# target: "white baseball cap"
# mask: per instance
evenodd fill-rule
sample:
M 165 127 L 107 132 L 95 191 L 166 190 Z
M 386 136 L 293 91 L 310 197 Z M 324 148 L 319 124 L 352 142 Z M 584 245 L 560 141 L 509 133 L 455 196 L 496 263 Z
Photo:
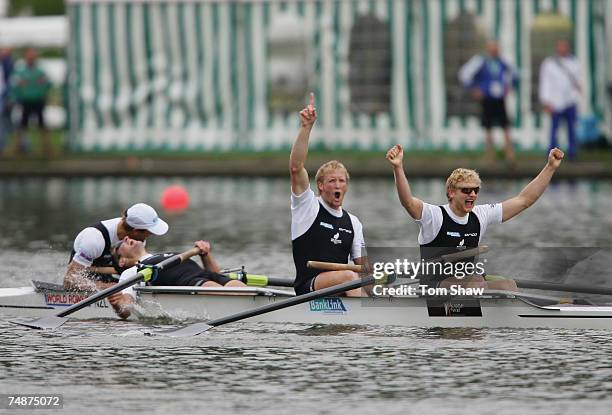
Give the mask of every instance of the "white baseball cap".
M 142 203 L 137 203 L 129 208 L 126 213 L 126 223 L 133 228 L 146 230 L 156 235 L 163 235 L 167 232 L 169 227 L 167 223 L 159 217 L 156 211 L 149 205 Z

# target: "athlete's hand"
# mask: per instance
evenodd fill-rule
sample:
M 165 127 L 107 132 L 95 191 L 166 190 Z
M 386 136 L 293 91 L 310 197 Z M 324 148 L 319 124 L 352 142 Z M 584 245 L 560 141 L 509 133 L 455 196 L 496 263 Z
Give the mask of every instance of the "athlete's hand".
M 195 247 L 199 248 L 201 252 L 199 256 L 204 256 L 208 255 L 211 251 L 211 246 L 209 242 L 207 241 L 199 240 L 195 242 Z
M 401 145 L 397 144 L 391 148 L 386 154 L 386 158 L 390 163 L 393 167 L 400 167 L 402 166 L 403 154 L 403 149 Z
M 107 297 L 108 302 L 113 306 L 119 305 L 121 302 L 123 298 L 123 294 L 121 292 L 117 292 Z
M 553 168 L 556 169 L 560 166 L 561 162 L 564 157 L 564 152 L 557 148 L 554 148 L 550 150 L 548 158 L 548 165 Z
M 312 127 L 315 122 L 317 117 L 316 108 L 314 102 L 314 93 L 310 92 L 310 100 L 309 105 L 302 110 L 299 114 L 302 127 Z

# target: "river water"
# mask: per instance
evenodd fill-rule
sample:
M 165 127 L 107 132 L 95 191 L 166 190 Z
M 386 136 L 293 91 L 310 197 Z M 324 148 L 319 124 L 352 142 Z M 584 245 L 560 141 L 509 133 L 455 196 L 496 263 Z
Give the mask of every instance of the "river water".
M 14 326 L 0 318 L 0 394 L 19 393 L 63 394 L 63 413 L 122 413 L 129 412 L 166 413 L 332 413 L 473 414 L 560 413 L 583 412 L 607 414 L 612 403 L 612 332 L 588 330 L 533 330 L 431 329 L 369 326 L 327 326 L 238 323 L 221 327 L 195 338 L 177 339 L 144 336 L 142 332 L 168 324 L 162 321 L 126 322 L 111 320 L 86 321 L 72 320 L 56 331 L 38 332 Z M 185 250 L 198 238 L 209 239 L 222 266 L 246 265 L 249 271 L 277 275 L 293 275 L 290 241 L 289 187 L 286 179 L 112 179 L 22 179 L 0 180 L 0 241 L 1 287 L 26 286 L 32 278 L 60 283 L 73 237 L 88 223 L 117 216 L 122 209 L 140 200 L 158 207 L 159 194 L 170 184 L 182 184 L 190 191 L 191 205 L 187 212 L 172 215 L 159 211 L 171 226 L 168 235 L 148 239 L 150 251 Z M 532 208 L 507 223 L 489 229 L 484 242 L 503 250 L 583 247 L 588 249 L 612 247 L 612 183 L 601 181 L 555 182 Z M 399 205 L 392 181 L 356 179 L 352 184 L 344 206 L 361 218 L 369 246 L 415 246 L 418 229 Z M 526 181 L 486 181 L 478 203 L 501 201 L 518 193 Z M 427 202 L 445 203 L 443 180 L 413 181 L 413 192 Z M 612 275 L 565 275 L 563 282 L 612 284 Z M 510 275 L 521 270 L 519 266 L 505 270 Z

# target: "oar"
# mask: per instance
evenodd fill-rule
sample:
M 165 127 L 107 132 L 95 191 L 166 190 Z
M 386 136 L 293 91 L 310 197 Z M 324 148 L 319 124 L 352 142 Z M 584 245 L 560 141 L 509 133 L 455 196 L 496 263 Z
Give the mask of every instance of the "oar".
M 277 302 L 265 305 L 254 309 L 241 312 L 228 316 L 206 322 L 200 322 L 185 326 L 181 328 L 157 332 L 157 334 L 173 337 L 188 337 L 198 335 L 215 327 L 245 319 L 300 304 L 320 298 L 336 295 L 351 290 L 374 284 L 377 280 L 372 276 L 367 276 L 357 280 L 351 281 L 298 296 Z M 455 261 L 462 258 L 471 257 L 487 251 L 488 246 L 483 246 L 448 255 L 444 255 L 435 260 L 445 260 L 450 257 L 449 261 Z
M 241 271 L 236 272 L 230 272 L 224 273 L 228 278 L 242 281 L 244 283 L 249 286 L 263 287 L 266 286 L 278 286 L 293 287 L 294 279 L 293 277 L 270 276 L 264 275 L 245 273 Z
M 212 328 L 259 315 L 300 304 L 320 298 L 336 295 L 354 289 L 360 288 L 364 286 L 374 284 L 377 280 L 372 276 L 368 276 L 357 280 L 347 282 L 334 286 L 326 288 L 266 305 L 250 310 L 245 311 L 228 316 L 206 322 L 195 323 L 181 328 L 155 332 L 158 334 L 173 337 L 188 337 L 198 335 Z
M 432 262 L 436 262 L 441 259 L 447 262 L 454 262 L 462 259 L 480 255 L 489 251 L 489 245 L 482 245 L 477 247 L 464 250 L 465 251 L 460 251 L 448 254 L 442 255 L 438 258 L 426 260 Z
M 307 261 L 307 267 L 309 268 L 332 271 L 348 270 L 360 273 L 360 272 L 364 272 L 365 268 L 361 265 L 350 264 L 338 263 L 327 262 L 315 261 Z
M 145 268 L 132 277 L 112 286 L 89 297 L 71 306 L 59 313 L 55 315 L 43 317 L 35 320 L 25 322 L 15 321 L 11 321 L 12 323 L 38 329 L 53 329 L 59 327 L 68 320 L 67 316 L 81 309 L 97 302 L 109 296 L 141 281 L 151 276 L 153 272 L 153 268 Z M 185 252 L 173 256 L 157 264 L 155 268 L 162 270 L 176 265 L 201 252 L 199 248 L 193 248 Z
M 554 291 L 569 292 L 585 294 L 612 295 L 612 288 L 600 288 L 591 286 L 575 284 L 563 284 L 546 282 L 525 280 L 514 280 L 519 288 L 523 288 L 543 290 Z

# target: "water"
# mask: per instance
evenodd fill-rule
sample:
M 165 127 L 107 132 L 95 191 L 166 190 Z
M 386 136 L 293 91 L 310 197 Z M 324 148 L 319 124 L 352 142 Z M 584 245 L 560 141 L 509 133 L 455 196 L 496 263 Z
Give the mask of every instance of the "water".
M 176 339 L 142 335 L 153 328 L 167 327 L 164 322 L 70 321 L 59 330 L 48 332 L 31 331 L 0 320 L 0 393 L 63 393 L 65 413 L 185 413 L 197 411 L 207 413 L 400 413 L 404 414 L 541 413 L 557 414 L 574 412 L 609 413 L 612 391 L 612 336 L 608 331 L 431 329 L 365 326 L 325 326 L 235 323 L 194 338 Z M 181 183 L 189 189 L 193 204 L 188 213 L 172 216 L 162 214 L 172 229 L 165 237 L 151 238 L 148 243 L 151 251 L 187 249 L 195 239 L 209 239 L 222 266 L 246 265 L 250 271 L 288 276 L 293 272 L 289 239 L 289 188 L 287 180 L 251 179 L 103 179 L 0 180 L 0 263 L 3 269 L 0 287 L 27 285 L 32 278 L 60 282 L 73 236 L 85 225 L 100 219 L 113 217 L 138 200 L 156 205 L 161 192 L 168 184 Z M 536 205 L 506 224 L 490 228 L 484 242 L 497 247 L 612 247 L 612 182 L 566 182 L 553 185 Z M 397 201 L 392 180 L 354 180 L 345 205 L 362 219 L 369 246 L 415 246 L 417 229 Z M 486 182 L 480 197 L 481 203 L 503 200 L 517 193 L 527 182 Z M 413 192 L 428 202 L 444 203 L 444 189 L 442 180 L 414 181 Z M 582 283 L 600 281 L 602 276 L 586 275 Z

